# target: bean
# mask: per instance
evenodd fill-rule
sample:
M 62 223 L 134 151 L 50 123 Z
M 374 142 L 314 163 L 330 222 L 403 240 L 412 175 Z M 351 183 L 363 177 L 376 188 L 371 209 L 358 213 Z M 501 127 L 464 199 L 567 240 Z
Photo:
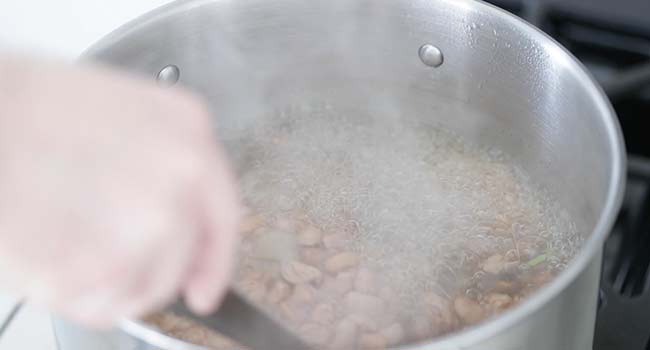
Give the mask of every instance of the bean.
M 502 272 L 501 270 L 502 273 L 511 274 L 516 273 L 516 272 L 519 268 L 520 263 L 517 261 L 510 261 L 505 263 Z
M 403 340 L 405 332 L 401 324 L 396 322 L 380 331 L 380 334 L 385 337 L 389 345 L 397 345 Z
M 423 297 L 423 301 L 425 305 L 429 308 L 432 308 L 438 310 L 443 310 L 448 308 L 449 304 L 449 303 L 445 298 L 441 297 L 437 294 L 430 292 L 431 293 L 426 293 Z
M 512 304 L 513 300 L 509 295 L 505 294 L 495 293 L 491 293 L 486 297 L 486 301 L 492 310 L 497 311 L 502 311 L 508 308 Z
M 344 282 L 348 284 L 349 284 L 350 288 L 351 289 L 353 285 L 355 278 L 357 272 L 354 270 L 350 270 L 348 271 L 344 271 L 337 274 L 336 279 Z
M 444 312 L 437 312 L 435 311 L 430 314 L 432 327 L 436 330 L 441 333 L 445 333 L 453 330 L 458 328 L 460 324 L 458 318 L 451 308 Z
M 372 294 L 377 291 L 377 283 L 375 274 L 367 268 L 360 268 L 356 276 L 354 283 L 354 287 L 357 291 L 368 294 Z
M 334 322 L 335 318 L 335 312 L 334 307 L 330 304 L 321 303 L 315 307 L 312 311 L 311 316 L 312 321 L 319 324 L 328 325 Z
M 263 276 L 263 273 L 254 269 L 249 265 L 247 265 L 246 268 L 241 271 L 240 270 L 240 275 L 238 279 L 241 281 L 256 280 L 262 280 Z
M 380 329 L 388 327 L 395 323 L 397 319 L 397 314 L 402 310 L 397 307 L 393 309 L 388 309 L 390 308 L 386 307 L 384 312 L 379 318 L 378 316 L 378 321 L 379 327 Z
M 333 274 L 349 269 L 358 265 L 360 261 L 359 255 L 349 252 L 344 252 L 335 255 L 331 257 L 325 261 L 324 267 L 326 271 Z
M 286 299 L 291 293 L 291 288 L 286 282 L 279 280 L 275 280 L 272 285 L 267 296 L 267 301 L 272 304 L 277 304 L 282 301 Z
M 349 292 L 353 288 L 353 284 L 355 276 L 355 271 L 346 271 L 340 273 L 335 277 L 325 276 L 322 289 L 328 294 L 332 296 L 337 297 L 341 296 Z
M 361 348 L 366 349 L 382 349 L 388 347 L 388 341 L 382 334 L 374 333 L 368 333 L 360 335 L 359 344 Z
M 498 216 L 495 220 L 492 226 L 497 232 L 509 232 L 509 231 L 512 227 L 513 223 L 511 218 L 503 216 Z
M 330 334 L 327 328 L 321 325 L 314 323 L 308 323 L 303 325 L 299 329 L 299 334 L 301 334 L 308 343 L 316 345 L 322 345 L 326 344 L 329 338 Z
M 301 284 L 295 286 L 293 293 L 291 296 L 292 301 L 299 304 L 307 305 L 312 303 L 315 298 L 316 294 L 315 288 L 308 284 Z
M 320 243 L 322 235 L 321 231 L 316 228 L 312 226 L 309 226 L 304 229 L 298 234 L 298 243 L 303 246 L 314 246 Z
M 531 278 L 531 282 L 536 286 L 540 286 L 546 283 L 552 279 L 553 275 L 550 271 L 547 270 L 540 273 L 536 274 Z
M 320 266 L 327 256 L 327 252 L 324 249 L 312 247 L 302 248 L 300 255 L 303 262 L 310 265 L 315 266 Z
M 280 217 L 282 218 L 277 218 L 275 222 L 275 227 L 279 229 L 284 231 L 295 232 L 297 227 L 297 223 L 294 221 L 287 218 L 284 218 Z
M 242 293 L 255 302 L 259 302 L 263 300 L 266 296 L 266 287 L 261 281 L 257 280 L 245 280 L 240 283 L 239 287 Z
M 394 301 L 398 299 L 397 295 L 393 289 L 392 291 L 392 288 L 388 286 L 383 286 L 379 288 L 378 295 L 381 298 L 387 301 Z
M 380 327 L 378 319 L 375 317 L 371 317 L 371 316 L 359 313 L 352 313 L 347 317 L 351 320 L 362 330 L 372 332 L 378 331 Z
M 285 319 L 292 323 L 296 324 L 304 321 L 307 315 L 307 311 L 305 307 L 297 304 L 291 300 L 286 300 L 280 304 L 279 308 L 282 316 Z
M 531 287 L 544 283 L 553 276 L 550 272 L 532 269 L 524 281 L 505 279 L 513 272 L 518 272 L 520 262 L 514 250 L 505 255 L 488 253 L 483 240 L 477 240 L 477 254 L 471 264 L 462 265 L 468 272 L 483 271 L 472 286 L 487 294 L 481 304 L 469 294 L 450 299 L 434 293 L 421 294 L 422 309 L 406 323 L 399 323 L 402 310 L 396 292 L 381 277 L 368 267 L 361 265 L 361 256 L 345 249 L 351 237 L 346 233 L 324 234 L 306 215 L 297 219 L 292 215 L 279 218 L 264 227 L 266 219 L 260 215 L 248 215 L 242 222 L 240 232 L 245 233 L 264 231 L 263 235 L 250 235 L 244 239 L 250 251 L 244 255 L 256 258 L 243 261 L 244 272 L 238 285 L 247 296 L 255 301 L 264 301 L 277 312 L 315 347 L 332 349 L 381 348 L 398 345 L 406 339 L 425 339 L 459 329 L 462 325 L 471 325 L 483 320 L 488 316 L 511 307 L 528 291 L 523 285 Z M 496 223 L 486 222 L 486 226 L 497 234 L 509 233 L 512 229 L 508 224 L 509 218 L 497 218 Z M 274 261 L 274 273 L 264 273 L 269 260 Z M 275 246 L 291 246 L 293 253 L 280 249 Z M 527 249 L 523 243 L 517 248 Z
M 339 249 L 345 247 L 346 244 L 348 239 L 347 235 L 343 233 L 340 233 L 336 234 L 331 234 L 323 236 L 323 242 L 324 246 L 328 249 Z
M 251 215 L 253 216 L 248 216 L 243 219 L 240 224 L 239 231 L 243 234 L 248 234 L 254 231 L 259 228 L 264 224 L 264 220 L 262 216 L 260 215 Z
M 357 313 L 371 315 L 380 315 L 384 312 L 385 306 L 384 300 L 378 297 L 353 291 L 350 292 L 345 295 L 345 302 L 347 309 L 352 311 L 353 313 Z
M 273 230 L 263 235 L 257 236 L 253 244 L 252 253 L 252 257 L 259 259 L 270 260 L 276 262 L 282 261 L 288 259 L 292 260 L 297 254 L 296 236 L 285 231 Z
M 294 284 L 301 284 L 308 283 L 313 281 L 317 282 L 322 279 L 322 272 L 318 269 L 310 265 L 305 264 L 298 261 L 291 261 L 282 263 L 281 270 L 281 274 L 284 279 L 288 282 Z
M 432 325 L 430 319 L 423 315 L 417 315 L 412 318 L 410 323 L 412 323 L 410 327 L 416 339 L 421 340 L 425 339 L 431 336 L 432 329 Z
M 455 326 L 456 322 L 456 318 L 452 309 L 451 303 L 447 300 L 434 293 L 427 293 L 423 299 L 425 305 L 428 309 L 430 314 L 433 327 L 445 331 L 449 330 Z
M 335 331 L 335 335 L 331 347 L 334 350 L 350 349 L 356 338 L 358 330 L 358 326 L 356 322 L 355 322 L 349 318 L 345 318 L 336 325 Z
M 461 296 L 454 299 L 454 309 L 459 317 L 464 323 L 469 325 L 477 323 L 481 321 L 485 317 L 485 313 L 482 307 L 474 300 L 466 297 Z
M 181 330 L 187 329 L 191 327 L 192 323 L 188 320 L 186 318 L 180 317 L 172 313 L 160 313 L 153 316 L 148 317 L 147 321 L 156 324 L 156 326 L 166 331 Z
M 514 281 L 504 280 L 499 280 L 498 282 L 497 280 L 492 290 L 495 292 L 502 293 L 511 294 L 520 289 L 520 288 L 519 284 Z
M 496 254 L 491 256 L 484 261 L 481 266 L 483 270 L 489 273 L 494 274 L 498 274 L 503 271 L 504 267 L 505 267 L 506 261 L 503 256 L 499 254 Z

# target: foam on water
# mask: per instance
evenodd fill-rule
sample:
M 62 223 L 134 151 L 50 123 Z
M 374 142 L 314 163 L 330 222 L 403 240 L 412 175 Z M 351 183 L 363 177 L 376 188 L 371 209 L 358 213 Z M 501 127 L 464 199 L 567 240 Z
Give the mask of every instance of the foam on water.
M 273 215 L 282 215 L 298 209 L 305 213 L 320 227 L 329 232 L 345 231 L 353 235 L 352 248 L 362 255 L 366 263 L 381 271 L 397 290 L 406 309 L 420 305 L 418 297 L 425 289 L 449 296 L 456 295 L 475 282 L 478 262 L 493 254 L 499 253 L 526 268 L 526 261 L 546 253 L 548 269 L 561 269 L 573 256 L 581 244 L 581 238 L 571 221 L 547 193 L 535 186 L 525 173 L 498 151 L 476 148 L 458 137 L 435 126 L 422 124 L 397 116 L 380 116 L 358 110 L 341 110 L 324 104 L 319 106 L 292 106 L 279 111 L 244 136 L 231 140 L 238 148 L 235 161 L 238 165 L 244 199 L 255 211 Z M 469 294 L 482 291 L 466 290 Z

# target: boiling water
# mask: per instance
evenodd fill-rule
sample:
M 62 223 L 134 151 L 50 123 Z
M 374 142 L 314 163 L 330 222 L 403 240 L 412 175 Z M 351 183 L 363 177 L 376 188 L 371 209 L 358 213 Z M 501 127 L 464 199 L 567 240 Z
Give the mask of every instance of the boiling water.
M 514 306 L 545 283 L 565 266 L 580 247 L 581 237 L 563 210 L 557 206 L 550 195 L 535 186 L 522 170 L 499 151 L 477 147 L 433 124 L 398 114 L 372 113 L 358 109 L 340 109 L 328 104 L 304 105 L 283 108 L 241 129 L 225 130 L 225 141 L 238 168 L 243 196 L 255 219 L 244 234 L 237 285 L 241 292 L 279 318 L 316 347 L 338 349 L 383 348 L 417 340 L 428 339 L 473 325 Z M 171 334 L 199 344 L 222 348 L 223 339 L 211 332 L 174 326 L 185 322 L 161 319 L 153 322 Z M 328 266 L 341 253 L 359 260 L 341 268 Z M 344 246 L 330 247 L 325 240 L 337 236 L 346 237 Z M 307 251 L 320 253 L 322 258 L 305 255 Z
M 548 269 L 560 270 L 579 248 L 581 238 L 567 216 L 548 194 L 534 186 L 525 173 L 498 151 L 476 147 L 432 124 L 424 124 L 395 116 L 378 116 L 359 110 L 339 110 L 327 104 L 319 106 L 299 106 L 280 111 L 246 138 L 238 140 L 242 192 L 247 203 L 258 211 L 276 215 L 300 208 L 319 226 L 328 232 L 347 231 L 353 235 L 352 247 L 392 281 L 404 300 L 413 300 L 426 288 L 448 296 L 457 293 L 457 289 L 471 284 L 477 260 L 499 252 L 525 269 L 530 260 L 542 256 Z

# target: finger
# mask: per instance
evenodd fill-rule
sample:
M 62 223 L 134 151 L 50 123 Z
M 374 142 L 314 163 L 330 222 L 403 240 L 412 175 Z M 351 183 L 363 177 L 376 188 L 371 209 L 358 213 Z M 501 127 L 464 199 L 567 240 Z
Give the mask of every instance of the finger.
M 114 311 L 114 301 L 119 292 L 120 283 L 111 283 L 115 278 L 97 279 L 80 276 L 69 271 L 62 271 L 58 274 L 47 273 L 41 274 L 39 278 L 34 278 L 26 287 L 24 295 L 32 304 L 47 308 L 64 317 L 77 322 L 82 323 L 94 328 L 106 328 L 112 326 L 119 316 Z M 100 274 L 96 270 L 94 274 Z M 114 277 L 116 272 L 112 272 Z
M 85 295 L 77 297 L 72 300 L 56 300 L 51 306 L 55 312 L 68 319 L 92 328 L 101 329 L 107 329 L 115 325 L 121 316 L 116 306 L 115 301 L 120 293 L 119 289 L 103 288 L 101 290 L 90 292 Z
M 167 246 L 159 248 L 156 254 L 141 272 L 137 283 L 127 292 L 125 303 L 122 314 L 128 318 L 138 318 L 160 309 L 172 301 L 180 291 L 188 273 L 192 266 L 192 259 L 199 247 L 198 242 L 199 232 L 195 230 L 180 236 L 172 242 L 165 242 Z
M 210 171 L 203 184 L 200 198 L 203 229 L 202 245 L 194 264 L 194 268 L 186 285 L 185 292 L 186 302 L 196 313 L 207 313 L 212 311 L 222 298 L 229 283 L 235 265 L 235 254 L 238 241 L 237 229 L 240 216 L 240 207 L 234 177 L 223 159 L 215 157 L 216 161 L 212 171 Z

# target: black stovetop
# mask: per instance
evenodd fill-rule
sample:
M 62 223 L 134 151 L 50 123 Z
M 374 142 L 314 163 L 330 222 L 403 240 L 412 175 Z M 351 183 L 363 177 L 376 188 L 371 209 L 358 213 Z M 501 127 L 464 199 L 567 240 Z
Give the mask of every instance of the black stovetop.
M 650 138 L 646 134 L 646 126 L 650 124 L 650 83 L 650 0 L 487 0 L 522 17 L 546 32 L 566 47 L 585 64 L 603 86 L 614 105 L 625 136 L 629 159 L 627 189 L 624 204 L 616 225 L 606 244 L 599 307 L 593 350 L 650 350 Z

